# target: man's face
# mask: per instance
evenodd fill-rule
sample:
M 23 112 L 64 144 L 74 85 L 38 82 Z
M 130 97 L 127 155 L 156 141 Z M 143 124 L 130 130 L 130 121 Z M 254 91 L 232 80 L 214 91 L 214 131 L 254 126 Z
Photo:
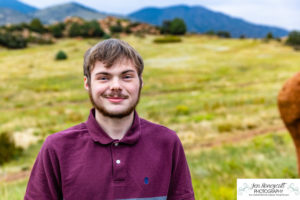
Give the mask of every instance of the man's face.
M 101 61 L 97 61 L 91 73 L 91 79 L 90 86 L 88 85 L 88 81 L 85 76 L 85 88 L 88 90 L 91 102 L 98 111 L 105 116 L 113 118 L 121 118 L 127 116 L 133 112 L 139 100 L 142 83 L 139 78 L 137 71 L 132 62 L 122 59 L 118 62 L 117 62 L 109 68 L 105 68 L 105 66 Z

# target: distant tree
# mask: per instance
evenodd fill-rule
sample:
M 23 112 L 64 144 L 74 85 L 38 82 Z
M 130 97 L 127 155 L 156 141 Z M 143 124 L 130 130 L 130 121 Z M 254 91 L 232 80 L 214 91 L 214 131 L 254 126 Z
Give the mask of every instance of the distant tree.
M 70 28 L 69 31 L 69 36 L 71 37 L 75 37 L 79 36 L 84 37 L 102 37 L 104 36 L 104 32 L 101 28 L 99 24 L 96 20 L 91 20 L 93 21 L 84 22 L 82 25 L 77 23 L 73 23 Z
M 25 28 L 20 24 L 13 24 L 13 25 L 5 27 L 6 30 L 11 31 L 21 31 Z
M 59 38 L 63 37 L 63 32 L 65 28 L 65 24 L 63 23 L 60 23 L 52 25 L 49 27 L 50 31 L 54 37 Z
M 9 48 L 16 49 L 23 48 L 27 47 L 27 40 L 23 37 L 20 35 L 14 35 L 10 32 L 5 32 L 7 33 L 0 33 L 0 45 L 2 45 Z
M 68 35 L 71 37 L 76 37 L 81 36 L 81 28 L 80 24 L 76 23 L 72 23 L 70 27 Z
M 274 39 L 274 37 L 272 33 L 273 32 L 269 32 L 266 36 L 265 39 L 269 40 Z
M 289 33 L 288 38 L 286 42 L 286 44 L 294 46 L 300 46 L 300 31 L 293 31 Z
M 163 23 L 161 27 L 160 32 L 163 34 L 180 35 L 182 35 L 186 33 L 186 26 L 184 20 L 183 20 L 179 18 L 176 18 L 171 21 L 167 20 L 163 21 Z
M 247 37 L 243 34 L 241 34 L 239 38 L 241 39 L 245 39 Z
M 171 22 L 172 21 L 166 20 L 165 21 L 164 20 L 160 30 L 161 34 L 170 34 L 170 30 Z
M 85 27 L 82 29 L 87 30 L 87 34 L 85 34 L 87 38 L 88 37 L 102 37 L 104 35 L 104 31 L 101 28 L 99 24 L 96 20 L 91 20 L 93 21 L 87 22 L 83 25 Z
M 184 35 L 186 32 L 186 26 L 184 20 L 179 18 L 175 18 L 175 20 L 174 18 L 172 22 L 171 20 L 170 27 L 170 33 L 173 35 Z
M 215 34 L 214 30 L 210 30 L 204 33 L 207 35 L 215 35 L 216 33 Z
M 120 21 L 117 21 L 117 24 L 113 26 L 110 27 L 110 32 L 113 33 L 121 33 L 123 31 L 123 27 L 121 25 Z
M 34 18 L 29 25 L 29 27 L 32 31 L 40 33 L 44 33 L 46 30 L 41 22 L 38 18 Z
M 106 33 L 105 33 L 104 34 L 102 38 L 104 39 L 108 39 L 112 37 L 108 34 Z
M 219 37 L 224 38 L 231 38 L 231 34 L 227 31 L 218 31 L 217 34 Z

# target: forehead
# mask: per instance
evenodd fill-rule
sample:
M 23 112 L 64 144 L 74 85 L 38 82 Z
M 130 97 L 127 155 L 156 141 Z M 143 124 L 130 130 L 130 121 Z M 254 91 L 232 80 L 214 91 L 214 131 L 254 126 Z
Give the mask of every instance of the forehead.
M 121 59 L 113 64 L 112 66 L 108 67 L 102 62 L 100 61 L 96 61 L 94 65 L 94 67 L 91 72 L 91 75 L 103 72 L 115 74 L 113 73 L 121 73 L 128 70 L 132 70 L 137 73 L 137 70 L 132 61 L 131 61 L 127 59 Z

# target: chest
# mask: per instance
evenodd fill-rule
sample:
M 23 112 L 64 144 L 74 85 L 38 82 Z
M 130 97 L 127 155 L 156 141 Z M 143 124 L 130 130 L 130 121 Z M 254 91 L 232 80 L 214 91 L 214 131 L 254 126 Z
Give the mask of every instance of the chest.
M 63 194 L 65 199 L 96 199 L 97 196 L 108 200 L 113 199 L 138 198 L 147 196 L 151 197 L 167 195 L 172 171 L 172 156 L 166 151 L 152 145 L 144 145 L 132 146 L 124 144 L 118 144 L 100 145 L 95 143 L 78 151 L 75 146 L 73 150 L 67 150 L 68 154 L 64 154 L 64 158 L 60 159 L 62 187 Z

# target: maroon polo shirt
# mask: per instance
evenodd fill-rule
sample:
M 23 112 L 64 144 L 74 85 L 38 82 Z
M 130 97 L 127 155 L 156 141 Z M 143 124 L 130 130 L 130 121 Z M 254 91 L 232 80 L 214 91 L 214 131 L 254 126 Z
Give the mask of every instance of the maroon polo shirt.
M 136 111 L 135 111 L 133 124 L 121 140 L 114 140 L 100 127 L 95 118 L 95 110 L 92 109 L 87 121 L 63 131 L 48 136 L 41 149 L 34 164 L 28 184 L 24 200 L 113 200 L 117 199 L 128 200 L 194 200 L 194 196 L 189 169 L 181 142 L 175 132 L 165 127 L 148 121 L 139 117 Z

